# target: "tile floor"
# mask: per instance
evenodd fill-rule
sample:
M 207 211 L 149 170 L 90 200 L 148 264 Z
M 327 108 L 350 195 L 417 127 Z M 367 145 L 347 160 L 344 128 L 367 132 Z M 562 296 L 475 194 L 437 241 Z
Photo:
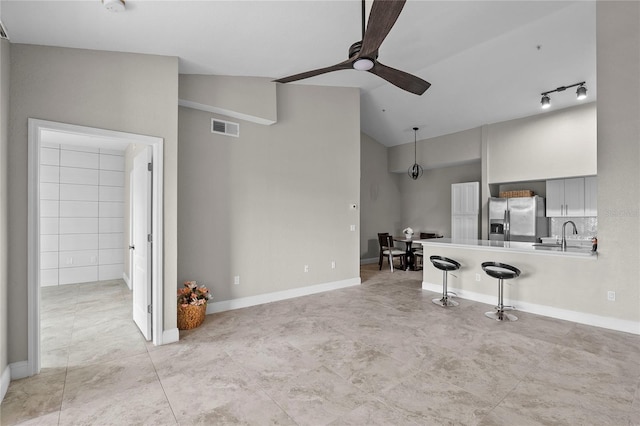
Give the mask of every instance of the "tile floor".
M 482 315 L 492 307 L 460 299 L 458 307 L 445 309 L 430 302 L 437 295 L 420 289 L 420 272 L 378 272 L 376 264 L 363 266 L 361 286 L 207 316 L 201 328 L 182 333 L 180 342 L 160 347 L 145 343 L 130 319 L 131 293 L 121 281 L 92 284 L 79 291 L 79 285 L 44 289 L 42 300 L 44 362 L 41 375 L 12 382 L 0 409 L 0 424 L 65 425 L 191 424 L 306 425 L 640 425 L 640 336 L 581 325 L 520 312 L 517 323 L 497 323 Z

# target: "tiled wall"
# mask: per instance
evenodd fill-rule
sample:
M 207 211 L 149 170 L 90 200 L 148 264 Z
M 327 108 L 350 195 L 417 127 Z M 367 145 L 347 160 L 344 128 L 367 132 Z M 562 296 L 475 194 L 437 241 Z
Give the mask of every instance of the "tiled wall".
M 125 252 L 124 225 L 124 152 L 97 148 L 50 144 L 43 144 L 40 153 L 40 239 L 41 246 L 40 261 L 40 286 L 50 286 L 122 278 Z
M 563 225 L 566 221 L 571 220 L 575 223 L 578 234 L 574 235 L 571 233 L 573 229 L 569 224 L 565 229 L 566 233 L 566 237 L 574 239 L 586 240 L 591 241 L 592 237 L 597 237 L 597 217 L 554 217 L 550 219 L 550 236 L 559 239 L 561 239 Z

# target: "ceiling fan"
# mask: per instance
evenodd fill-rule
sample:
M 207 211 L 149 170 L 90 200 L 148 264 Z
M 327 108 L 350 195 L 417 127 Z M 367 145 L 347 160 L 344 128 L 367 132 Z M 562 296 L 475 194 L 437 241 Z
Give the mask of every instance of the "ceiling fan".
M 334 71 L 348 69 L 354 69 L 362 71 L 367 71 L 380 77 L 399 88 L 421 96 L 431 85 L 420 78 L 397 69 L 385 65 L 377 61 L 379 48 L 398 18 L 407 0 L 374 0 L 371 9 L 368 22 L 365 30 L 365 0 L 362 0 L 362 40 L 355 43 L 349 48 L 348 59 L 335 65 L 306 72 L 275 80 L 277 82 L 286 83 L 304 79 Z

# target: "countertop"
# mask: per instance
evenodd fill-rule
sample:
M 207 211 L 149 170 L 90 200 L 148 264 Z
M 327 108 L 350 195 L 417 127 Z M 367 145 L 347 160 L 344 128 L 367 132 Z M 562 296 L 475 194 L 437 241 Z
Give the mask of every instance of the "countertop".
M 414 241 L 427 246 L 446 246 L 458 248 L 505 251 L 518 252 L 539 255 L 578 257 L 597 258 L 597 252 L 592 252 L 590 247 L 569 245 L 565 251 L 561 251 L 559 247 L 539 246 L 534 245 L 534 243 L 505 241 L 483 240 L 453 240 L 449 238 L 439 238 L 437 239 L 425 239 Z

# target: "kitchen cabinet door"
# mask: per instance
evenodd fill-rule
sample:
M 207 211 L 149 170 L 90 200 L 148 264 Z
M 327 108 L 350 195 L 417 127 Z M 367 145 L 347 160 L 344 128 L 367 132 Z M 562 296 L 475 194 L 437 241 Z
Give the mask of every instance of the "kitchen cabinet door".
M 479 209 L 479 182 L 465 182 L 467 183 L 452 184 L 452 215 L 456 215 L 477 214 Z
M 478 240 L 478 215 L 452 215 L 452 240 Z
M 585 216 L 597 216 L 597 176 L 590 176 L 585 178 L 585 193 L 584 212 Z
M 564 194 L 565 212 L 564 216 L 575 217 L 585 217 L 585 179 L 581 177 L 582 178 L 572 178 L 564 180 Z
M 585 184 L 586 178 L 580 177 L 575 178 L 548 180 L 546 183 L 546 217 L 585 217 Z
M 558 179 L 554 180 L 546 180 L 546 217 L 559 217 L 564 216 L 564 206 L 565 192 L 564 179 Z

